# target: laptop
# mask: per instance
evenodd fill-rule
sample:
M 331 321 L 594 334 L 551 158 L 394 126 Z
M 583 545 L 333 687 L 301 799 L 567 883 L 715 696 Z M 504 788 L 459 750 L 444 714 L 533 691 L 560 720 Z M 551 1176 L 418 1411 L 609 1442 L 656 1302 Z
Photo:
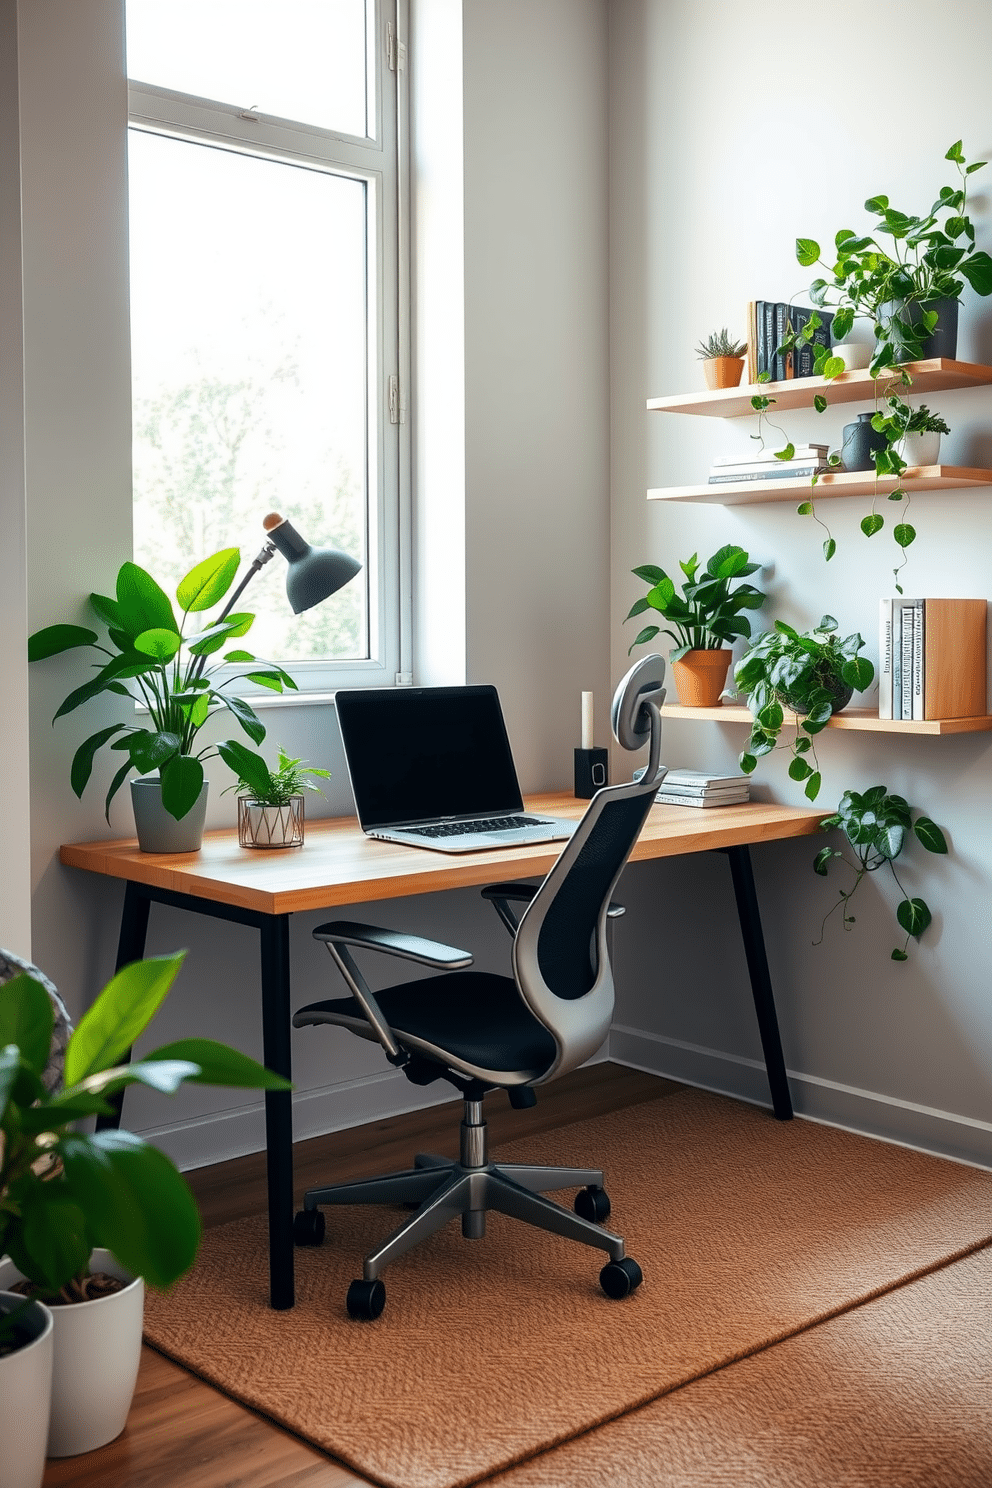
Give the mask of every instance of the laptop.
M 338 690 L 336 708 L 359 823 L 367 836 L 452 853 L 568 839 L 578 823 L 525 812 L 498 694 L 494 685 Z

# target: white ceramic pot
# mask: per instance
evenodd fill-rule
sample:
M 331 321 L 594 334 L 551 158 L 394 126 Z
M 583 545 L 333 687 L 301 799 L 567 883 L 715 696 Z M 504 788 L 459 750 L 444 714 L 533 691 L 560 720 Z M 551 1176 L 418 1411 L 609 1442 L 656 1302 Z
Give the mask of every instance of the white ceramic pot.
M 104 1271 L 128 1283 L 121 1291 L 104 1298 L 51 1307 L 54 1329 L 54 1355 L 47 1451 L 49 1457 L 75 1456 L 109 1443 L 123 1431 L 136 1385 L 142 1336 L 144 1285 L 141 1278 L 132 1279 L 107 1250 L 94 1250 L 89 1266 L 94 1271 Z M 0 1288 L 23 1276 L 10 1260 L 0 1261 Z
M 838 343 L 832 347 L 833 354 L 842 357 L 845 363 L 845 370 L 850 371 L 864 369 L 869 366 L 875 348 L 869 343 L 851 341 Z
M 897 451 L 910 467 L 915 468 L 938 464 L 941 434 L 933 431 L 918 431 L 905 433 L 897 446 Z
M 5 1488 L 40 1488 L 44 1474 L 49 1427 L 54 1332 L 52 1312 L 40 1302 L 33 1302 L 23 1317 L 23 1330 L 31 1335 L 30 1340 L 11 1353 L 0 1357 L 0 1480 Z M 23 1304 L 23 1296 L 0 1291 L 0 1314 Z
M 242 847 L 263 849 L 302 846 L 304 842 L 304 798 L 302 794 L 293 795 L 283 806 L 269 806 L 244 796 L 238 796 L 238 821 L 239 843 Z

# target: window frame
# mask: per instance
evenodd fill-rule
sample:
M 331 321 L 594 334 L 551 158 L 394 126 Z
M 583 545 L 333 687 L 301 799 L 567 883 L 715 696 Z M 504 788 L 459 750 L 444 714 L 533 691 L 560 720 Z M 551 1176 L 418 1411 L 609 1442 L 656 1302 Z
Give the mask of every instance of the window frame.
M 405 66 L 407 0 L 368 0 L 368 136 L 362 137 L 293 121 L 128 78 L 128 127 L 132 129 L 363 181 L 367 189 L 367 244 L 376 251 L 367 279 L 369 310 L 367 405 L 368 412 L 366 546 L 368 658 L 285 661 L 300 692 L 245 691 L 255 707 L 273 707 L 327 700 L 339 686 L 393 686 L 412 681 L 412 609 L 409 427 L 405 415 L 409 368 L 409 270 L 405 216 L 409 194 L 406 159 L 408 95 Z M 242 547 L 241 575 L 266 541 L 258 512 L 258 550 Z M 244 599 L 250 609 L 251 587 Z M 277 555 L 270 567 L 283 564 Z

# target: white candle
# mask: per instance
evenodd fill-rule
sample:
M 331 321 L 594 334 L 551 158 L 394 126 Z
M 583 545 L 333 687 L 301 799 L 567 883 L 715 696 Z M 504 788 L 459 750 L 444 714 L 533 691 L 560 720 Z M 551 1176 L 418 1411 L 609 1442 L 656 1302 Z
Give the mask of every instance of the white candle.
M 581 701 L 582 705 L 581 712 L 581 748 L 586 749 L 593 749 L 594 723 L 594 694 L 587 691 L 582 693 Z

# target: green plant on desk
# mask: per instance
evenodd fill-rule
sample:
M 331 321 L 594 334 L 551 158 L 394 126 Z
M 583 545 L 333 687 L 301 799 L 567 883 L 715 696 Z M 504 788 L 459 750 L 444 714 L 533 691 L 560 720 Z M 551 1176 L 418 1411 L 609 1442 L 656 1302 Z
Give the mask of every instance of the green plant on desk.
M 839 891 L 839 900 L 825 916 L 817 944 L 821 943 L 827 920 L 840 907 L 844 928 L 848 930 L 856 923 L 850 911 L 850 904 L 866 875 L 887 865 L 903 897 L 896 910 L 896 918 L 905 935 L 903 946 L 892 949 L 891 960 L 906 961 L 910 938 L 919 939 L 931 922 L 931 910 L 922 898 L 908 896 L 895 870 L 894 860 L 899 857 L 912 834 L 930 853 L 946 854 L 948 849 L 943 832 L 928 816 L 920 814 L 913 818 L 913 810 L 902 796 L 890 793 L 885 785 L 877 785 L 862 793 L 846 790 L 836 812 L 822 822 L 821 830 L 843 829 L 856 860 L 852 864 L 843 851 L 826 846 L 817 855 L 813 864 L 815 873 L 826 876 L 833 859 L 840 859 L 855 875 L 852 887 Z
M 105 746 L 128 756 L 110 784 L 105 807 L 108 818 L 111 801 L 132 769 L 143 775 L 157 769 L 161 780 L 163 807 L 178 820 L 188 813 L 200 795 L 204 777 L 202 761 L 215 751 L 211 745 L 195 751 L 197 735 L 209 717 L 226 708 L 255 745 L 265 738 L 265 728 L 249 704 L 229 689 L 240 677 L 280 693 L 287 687 L 296 690 L 296 683 L 281 666 L 263 661 L 242 648 L 231 649 L 208 666 L 208 660 L 250 629 L 255 616 L 248 612 L 226 613 L 197 633 L 185 634 L 189 616 L 210 609 L 228 592 L 240 564 L 239 550 L 230 547 L 199 563 L 182 579 L 175 593 L 183 618 L 178 623 L 170 599 L 148 572 L 126 561 L 118 572 L 115 598 L 91 593 L 90 606 L 108 630 L 105 645 L 94 630 L 72 624 L 56 624 L 31 635 L 27 655 L 32 663 L 82 647 L 97 652 L 96 673 L 69 694 L 55 714 L 55 720 L 107 692 L 146 706 L 152 728 L 121 721 L 93 733 L 76 749 L 69 775 L 74 793 L 80 798 L 90 778 L 96 753 Z M 219 666 L 239 668 L 217 678 Z
M 271 770 L 262 758 L 236 741 L 228 741 L 218 747 L 218 752 L 238 777 L 235 784 L 226 788 L 225 794 L 230 790 L 237 790 L 239 794 L 248 795 L 260 805 L 278 807 L 287 805 L 291 799 L 306 790 L 324 794 L 311 777 L 331 778 L 331 771 L 307 765 L 301 758 L 291 758 L 280 745 L 276 770 Z
M 0 1254 L 8 1254 L 44 1301 L 75 1281 L 78 1296 L 94 1247 L 109 1249 L 127 1271 L 161 1288 L 170 1285 L 192 1265 L 202 1227 L 193 1195 L 170 1158 L 135 1134 L 117 1129 L 86 1134 L 73 1128 L 83 1118 L 114 1113 L 108 1098 L 137 1082 L 170 1095 L 184 1082 L 279 1091 L 291 1090 L 290 1083 L 234 1049 L 209 1039 L 189 1038 L 164 1046 L 133 1063 L 121 1062 L 161 1005 L 185 957 L 182 953 L 136 962 L 122 969 L 101 992 L 70 1038 L 65 1053 L 64 1088 L 50 1094 L 41 1081 L 52 1043 L 53 1009 L 47 990 L 25 973 L 0 988 Z M 16 1313 L 0 1320 L 0 1338 Z
M 788 775 L 795 781 L 805 781 L 804 793 L 811 802 L 820 792 L 821 778 L 814 742 L 815 735 L 826 727 L 831 717 L 849 702 L 854 690 L 865 691 L 875 676 L 873 664 L 858 654 L 866 643 L 858 632 L 841 639 L 837 634 L 837 620 L 825 614 L 815 629 L 801 634 L 785 622 L 776 620 L 773 629 L 760 635 L 735 667 L 734 680 L 738 690 L 749 694 L 747 702 L 753 721 L 748 743 L 738 760 L 745 775 L 755 771 L 759 758 L 777 747 L 788 708 L 797 715 Z

